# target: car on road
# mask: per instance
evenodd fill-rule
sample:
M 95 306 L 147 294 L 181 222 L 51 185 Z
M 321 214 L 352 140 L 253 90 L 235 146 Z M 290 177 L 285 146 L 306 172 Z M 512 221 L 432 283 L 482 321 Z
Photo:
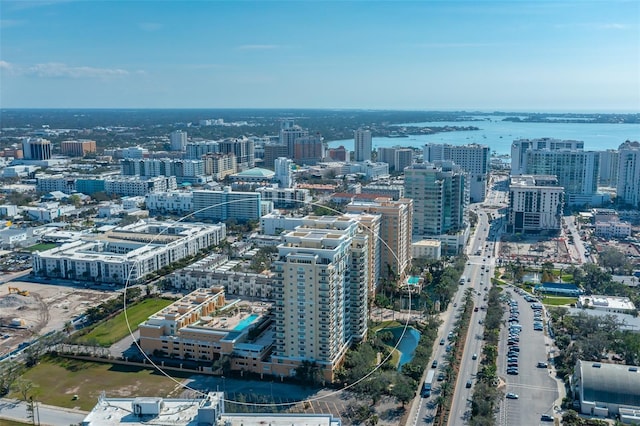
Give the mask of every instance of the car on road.
M 445 377 L 444 373 L 440 372 L 442 373 L 439 373 L 437 377 L 437 381 L 442 381 L 446 378 Z
M 553 416 L 546 414 L 542 414 L 540 420 L 543 421 L 549 422 L 553 422 L 554 420 Z
M 439 344 L 441 345 L 445 345 L 445 339 L 443 339 L 445 338 L 441 339 Z
M 546 368 L 548 367 L 548 363 L 546 362 L 538 362 L 537 365 L 538 368 Z
M 472 359 L 475 360 L 476 360 L 478 356 L 477 355 L 475 352 L 472 356 Z
M 437 368 L 438 363 L 437 360 L 433 360 L 433 361 L 431 365 L 432 368 Z
M 517 394 L 510 392 L 505 395 L 505 397 L 508 399 L 517 399 L 520 397 Z
M 471 388 L 472 386 L 472 381 L 470 378 L 466 383 L 466 388 Z

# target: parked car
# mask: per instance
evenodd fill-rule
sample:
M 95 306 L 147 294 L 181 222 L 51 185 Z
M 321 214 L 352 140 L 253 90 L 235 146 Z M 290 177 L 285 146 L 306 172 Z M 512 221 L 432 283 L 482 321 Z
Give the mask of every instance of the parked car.
M 517 399 L 520 397 L 517 394 L 509 392 L 504 396 L 508 399 Z

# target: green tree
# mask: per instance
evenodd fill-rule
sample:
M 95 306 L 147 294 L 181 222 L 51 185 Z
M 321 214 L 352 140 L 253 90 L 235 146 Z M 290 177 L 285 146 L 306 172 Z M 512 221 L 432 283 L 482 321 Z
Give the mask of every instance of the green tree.
M 391 389 L 391 395 L 395 397 L 402 405 L 404 407 L 406 403 L 410 401 L 414 398 L 415 394 L 415 383 L 406 377 L 401 375 L 398 375 L 392 388 Z

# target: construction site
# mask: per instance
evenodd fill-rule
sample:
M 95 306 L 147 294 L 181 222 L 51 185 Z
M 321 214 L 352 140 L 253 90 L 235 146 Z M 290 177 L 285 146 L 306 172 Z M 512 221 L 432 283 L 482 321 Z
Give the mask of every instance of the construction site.
M 0 358 L 4 357 L 23 346 L 36 337 L 57 330 L 62 330 L 75 319 L 84 314 L 89 307 L 96 306 L 108 299 L 121 294 L 116 292 L 87 289 L 61 285 L 43 284 L 20 281 L 10 282 L 0 285 Z

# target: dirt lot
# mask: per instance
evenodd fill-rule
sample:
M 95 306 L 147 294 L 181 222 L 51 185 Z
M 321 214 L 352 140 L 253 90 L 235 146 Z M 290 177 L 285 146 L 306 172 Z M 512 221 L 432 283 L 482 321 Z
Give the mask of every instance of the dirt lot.
M 1 356 L 17 348 L 21 343 L 29 340 L 35 335 L 41 335 L 54 330 L 61 330 L 67 322 L 85 312 L 87 308 L 94 306 L 112 297 L 117 297 L 118 293 L 87 289 L 81 289 L 59 285 L 49 285 L 18 281 L 0 284 L 0 356 Z M 14 287 L 22 291 L 29 291 L 29 296 L 13 293 L 9 293 L 9 287 Z M 20 323 L 12 325 L 13 319 L 18 319 Z
M 572 259 L 567 248 L 566 240 L 562 238 L 534 237 L 529 237 L 518 240 L 503 237 L 500 247 L 500 257 L 506 260 L 512 260 L 519 259 L 526 262 L 542 263 L 549 261 L 556 263 L 570 263 L 575 260 Z

